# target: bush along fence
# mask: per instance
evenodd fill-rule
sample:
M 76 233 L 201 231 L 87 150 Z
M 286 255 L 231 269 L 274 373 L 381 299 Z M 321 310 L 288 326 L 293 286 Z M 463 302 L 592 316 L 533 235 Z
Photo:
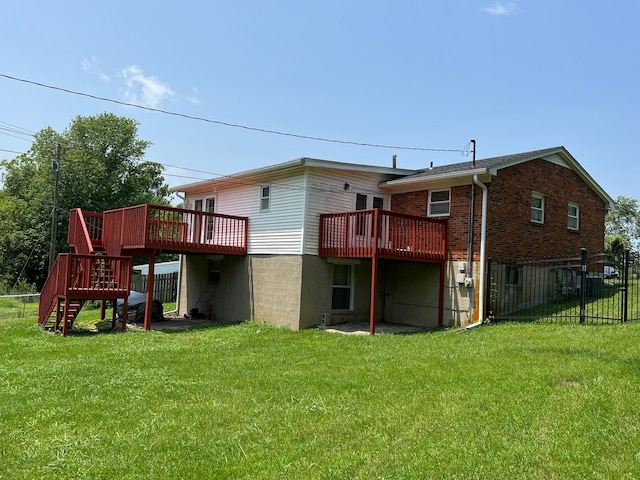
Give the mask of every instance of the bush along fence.
M 489 259 L 487 267 L 487 284 L 485 317 L 489 323 L 503 320 L 518 321 L 565 322 L 600 324 L 640 320 L 640 254 L 628 251 L 616 255 L 600 253 L 591 255 L 583 248 L 577 257 L 528 260 L 501 260 Z
M 154 291 L 153 298 L 163 303 L 175 302 L 177 298 L 178 278 L 178 272 L 171 272 L 173 273 L 160 274 L 154 275 Z M 131 278 L 131 290 L 139 292 L 147 292 L 147 275 L 144 275 L 134 272 Z

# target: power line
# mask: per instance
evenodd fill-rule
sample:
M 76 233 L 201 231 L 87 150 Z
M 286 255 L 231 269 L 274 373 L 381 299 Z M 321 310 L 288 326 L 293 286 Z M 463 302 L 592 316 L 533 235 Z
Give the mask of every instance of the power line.
M 5 127 L 0 127 L 0 128 L 18 133 L 29 136 L 35 136 L 35 132 L 31 131 L 15 125 L 2 121 L 0 121 L 0 124 L 5 125 Z
M 343 144 L 387 149 L 420 151 L 439 152 L 455 152 L 462 153 L 463 149 L 448 149 L 415 147 L 399 146 L 359 142 L 297 134 L 237 124 L 174 112 L 156 108 L 139 105 L 76 91 L 43 83 L 11 76 L 6 74 L 0 73 L 0 77 L 45 88 L 116 104 L 188 119 L 210 123 L 230 127 L 237 128 L 269 134 L 292 137 L 302 139 L 325 142 Z

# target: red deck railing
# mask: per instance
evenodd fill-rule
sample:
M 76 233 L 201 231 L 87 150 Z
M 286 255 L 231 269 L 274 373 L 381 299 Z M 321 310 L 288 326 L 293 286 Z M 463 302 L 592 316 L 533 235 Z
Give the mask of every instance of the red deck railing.
M 108 252 L 117 253 L 110 245 L 117 244 L 121 250 L 156 249 L 180 252 L 247 254 L 247 242 L 248 218 L 242 217 L 153 205 L 146 204 L 104 212 L 104 242 Z
M 445 261 L 447 221 L 407 215 L 375 209 L 324 214 L 320 214 L 320 236 L 319 255 L 325 257 L 369 258 L 375 255 L 381 258 L 402 259 L 427 262 L 432 261 Z
M 132 264 L 132 257 L 118 257 L 88 254 L 59 254 L 41 293 L 39 309 L 39 323 L 44 324 L 53 310 L 57 297 L 67 297 L 71 299 L 113 299 L 127 297 L 129 293 Z
M 67 240 L 69 245 L 74 248 L 76 253 L 93 253 L 96 248 L 102 247 L 102 236 L 103 216 L 101 213 L 87 212 L 77 208 L 70 211 L 69 224 Z

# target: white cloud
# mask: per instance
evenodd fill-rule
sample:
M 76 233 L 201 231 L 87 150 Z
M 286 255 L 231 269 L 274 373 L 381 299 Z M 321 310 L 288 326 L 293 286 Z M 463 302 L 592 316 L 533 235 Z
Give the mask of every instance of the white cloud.
M 145 75 L 142 69 L 138 66 L 132 65 L 124 69 L 120 72 L 125 82 L 125 88 L 122 94 L 126 100 L 131 103 L 152 108 L 156 108 L 163 102 L 176 94 L 168 84 L 164 82 L 152 75 Z
M 81 65 L 84 72 L 89 74 L 98 76 L 102 80 L 106 82 L 110 81 L 110 77 L 105 73 L 101 69 L 101 62 L 99 58 L 92 56 L 91 58 L 82 60 Z
M 497 0 L 492 6 L 486 7 L 482 9 L 484 11 L 492 15 L 499 16 L 504 16 L 509 15 L 514 13 L 516 8 L 515 3 L 511 2 L 503 3 Z

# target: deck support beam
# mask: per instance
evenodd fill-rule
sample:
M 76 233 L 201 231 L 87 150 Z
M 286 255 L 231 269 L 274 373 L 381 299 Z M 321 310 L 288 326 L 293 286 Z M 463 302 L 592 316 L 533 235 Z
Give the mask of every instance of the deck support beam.
M 370 335 L 374 335 L 376 327 L 376 304 L 377 272 L 377 268 L 378 260 L 377 255 L 372 256 L 371 281 L 371 287 L 370 310 L 370 318 L 369 322 L 370 326 Z

